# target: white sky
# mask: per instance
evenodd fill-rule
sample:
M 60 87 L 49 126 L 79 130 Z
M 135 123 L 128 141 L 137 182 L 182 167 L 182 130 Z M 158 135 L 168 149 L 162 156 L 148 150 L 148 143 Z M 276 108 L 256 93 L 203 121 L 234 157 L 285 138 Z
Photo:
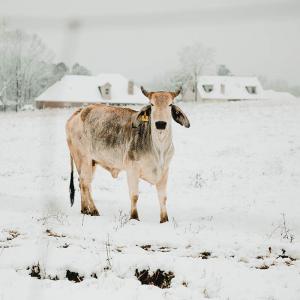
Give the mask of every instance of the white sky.
M 300 0 L 252 0 L 207 1 L 193 0 L 149 0 L 106 1 L 98 0 L 72 1 L 55 0 L 47 1 L 25 0 L 0 0 L 0 17 L 4 17 L 8 25 L 22 28 L 28 32 L 37 33 L 56 54 L 56 60 L 71 63 L 77 61 L 91 69 L 93 73 L 108 72 L 118 72 L 141 83 L 146 83 L 167 71 L 176 68 L 178 61 L 178 52 L 183 46 L 198 42 L 215 49 L 216 54 L 215 61 L 227 65 L 235 75 L 265 75 L 272 79 L 280 78 L 285 79 L 291 84 L 300 84 Z M 68 25 L 74 19 L 80 27 L 72 31 Z

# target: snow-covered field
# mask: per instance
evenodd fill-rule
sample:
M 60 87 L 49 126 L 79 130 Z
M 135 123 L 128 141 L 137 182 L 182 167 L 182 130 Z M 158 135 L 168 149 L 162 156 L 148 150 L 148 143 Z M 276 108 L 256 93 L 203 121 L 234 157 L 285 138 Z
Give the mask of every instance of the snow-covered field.
M 169 184 L 168 210 L 170 223 L 159 224 L 159 207 L 155 188 L 144 182 L 140 186 L 140 199 L 138 205 L 141 222 L 127 220 L 130 204 L 125 176 L 122 172 L 116 181 L 104 170 L 98 168 L 93 184 L 95 202 L 100 212 L 100 217 L 81 216 L 78 186 L 76 179 L 77 192 L 74 207 L 70 208 L 68 191 L 69 169 L 69 158 L 65 139 L 64 124 L 72 110 L 56 110 L 0 114 L 0 299 L 203 299 L 300 299 L 300 101 L 274 101 L 256 101 L 202 104 L 198 105 L 186 104 L 181 106 L 190 118 L 191 129 L 182 128 L 174 122 L 174 141 L 176 152 L 172 163 Z M 159 269 L 174 276 L 170 283 L 170 287 L 162 289 L 153 285 L 142 285 L 137 277 L 144 278 L 147 274 L 140 271 L 149 270 L 149 275 Z

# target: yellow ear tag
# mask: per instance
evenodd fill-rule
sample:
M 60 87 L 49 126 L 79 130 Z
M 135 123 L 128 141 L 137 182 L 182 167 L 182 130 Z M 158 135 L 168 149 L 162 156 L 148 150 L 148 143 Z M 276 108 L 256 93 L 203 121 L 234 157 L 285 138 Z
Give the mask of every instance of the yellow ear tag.
M 149 120 L 149 117 L 147 115 L 145 111 L 144 115 L 141 116 L 141 121 L 146 122 L 150 121 Z

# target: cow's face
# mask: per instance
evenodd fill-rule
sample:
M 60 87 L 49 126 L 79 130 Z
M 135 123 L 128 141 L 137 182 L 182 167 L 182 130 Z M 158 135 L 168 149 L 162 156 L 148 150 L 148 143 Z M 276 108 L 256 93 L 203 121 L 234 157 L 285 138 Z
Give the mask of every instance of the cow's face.
M 180 108 L 173 104 L 175 97 L 177 97 L 181 91 L 181 88 L 175 92 L 148 92 L 141 87 L 143 94 L 150 100 L 150 104 L 142 109 L 139 115 L 142 116 L 147 116 L 151 118 L 151 124 L 153 124 L 153 128 L 161 134 L 168 130 L 171 125 L 171 120 L 172 118 L 178 123 L 186 127 L 190 127 L 190 123 L 186 115 L 182 112 Z

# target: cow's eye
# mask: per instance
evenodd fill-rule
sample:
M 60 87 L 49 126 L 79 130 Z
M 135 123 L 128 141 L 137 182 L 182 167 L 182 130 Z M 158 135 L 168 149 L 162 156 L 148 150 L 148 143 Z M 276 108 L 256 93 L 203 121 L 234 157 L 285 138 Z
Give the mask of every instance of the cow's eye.
M 153 106 L 155 105 L 151 103 L 151 106 Z
M 172 105 L 173 104 L 168 105 L 171 107 Z

